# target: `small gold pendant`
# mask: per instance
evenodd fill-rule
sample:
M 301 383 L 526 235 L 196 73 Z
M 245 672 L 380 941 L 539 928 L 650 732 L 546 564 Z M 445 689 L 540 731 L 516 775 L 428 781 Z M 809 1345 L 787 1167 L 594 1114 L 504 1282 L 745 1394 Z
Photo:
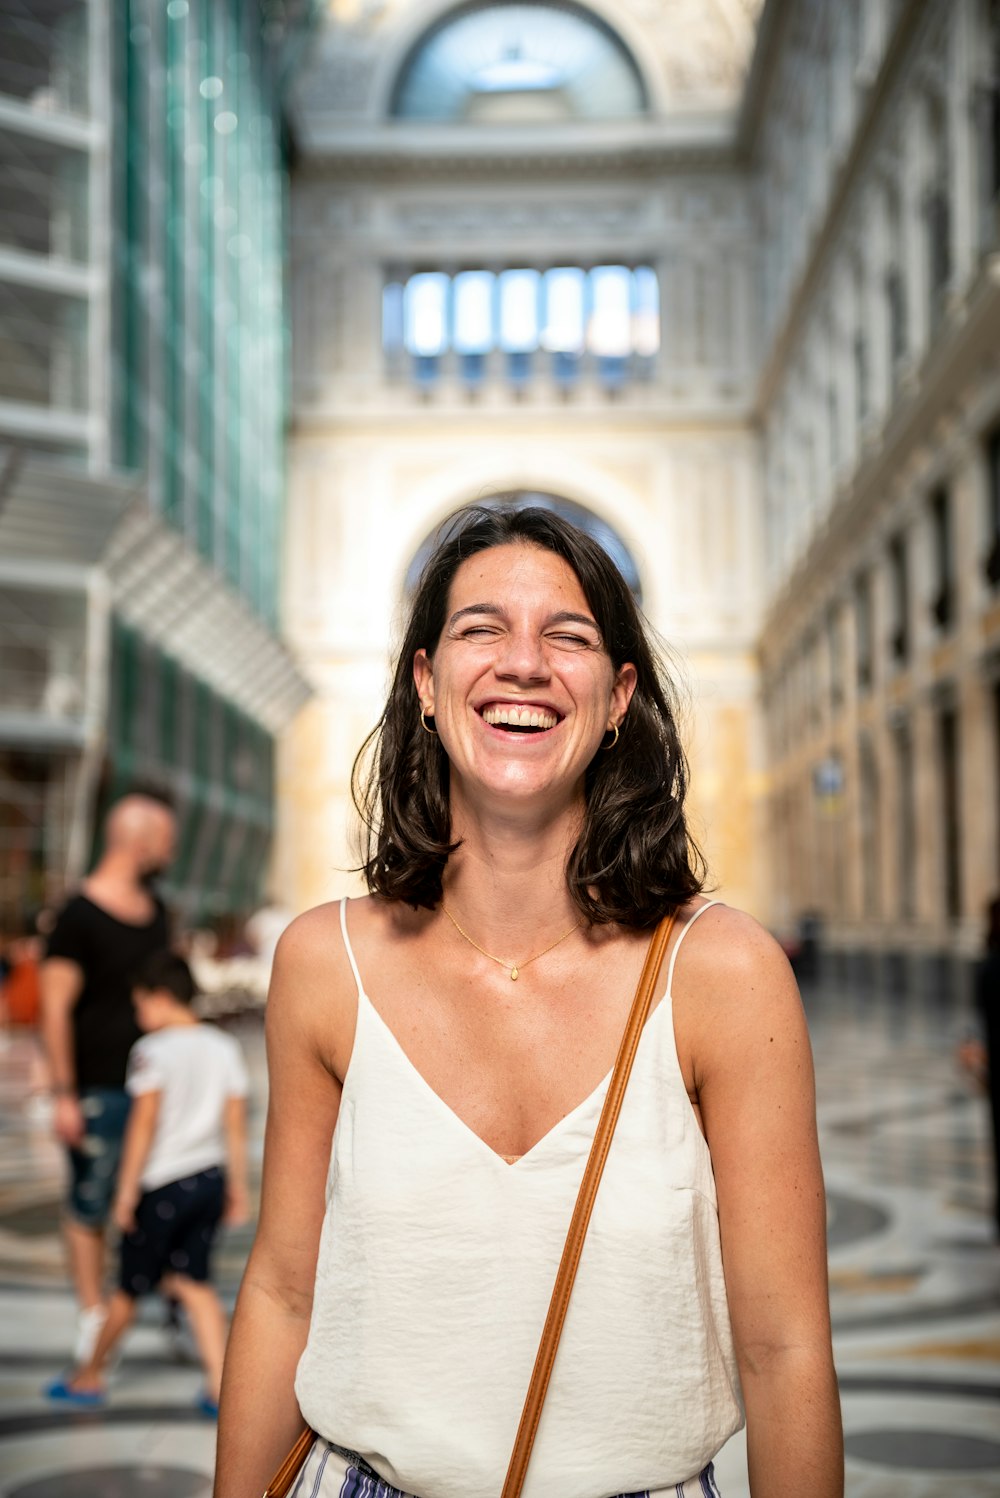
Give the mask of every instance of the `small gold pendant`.
M 516 966 L 513 966 L 510 972 L 511 981 L 516 981 L 518 977 L 518 970 Z

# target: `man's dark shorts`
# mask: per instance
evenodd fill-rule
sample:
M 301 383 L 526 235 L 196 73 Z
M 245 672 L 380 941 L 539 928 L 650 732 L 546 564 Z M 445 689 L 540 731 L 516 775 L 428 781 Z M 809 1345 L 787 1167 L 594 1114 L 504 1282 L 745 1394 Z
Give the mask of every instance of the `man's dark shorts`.
M 129 1297 L 139 1297 L 154 1289 L 164 1274 L 177 1273 L 201 1284 L 210 1281 L 210 1254 L 225 1205 L 225 1174 L 218 1166 L 142 1194 L 136 1210 L 136 1230 L 122 1237 L 120 1287 Z
M 96 1231 L 104 1228 L 109 1217 L 114 1196 L 124 1134 L 130 1103 L 129 1095 L 124 1089 L 94 1088 L 81 1091 L 80 1104 L 84 1119 L 84 1136 L 79 1147 L 69 1149 L 70 1177 L 67 1205 L 70 1217 L 82 1226 Z

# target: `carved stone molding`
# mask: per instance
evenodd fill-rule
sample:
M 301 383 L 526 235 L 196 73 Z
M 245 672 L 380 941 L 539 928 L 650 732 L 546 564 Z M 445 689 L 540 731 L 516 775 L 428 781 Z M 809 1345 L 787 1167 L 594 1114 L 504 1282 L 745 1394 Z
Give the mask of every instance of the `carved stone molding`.
M 469 204 L 426 199 L 395 205 L 392 216 L 395 225 L 408 239 L 439 238 L 444 229 L 462 234 L 481 235 L 492 240 L 530 230 L 545 232 L 631 233 L 655 219 L 656 203 L 647 197 L 617 203 L 578 201 L 557 201 L 546 204 L 491 199 Z

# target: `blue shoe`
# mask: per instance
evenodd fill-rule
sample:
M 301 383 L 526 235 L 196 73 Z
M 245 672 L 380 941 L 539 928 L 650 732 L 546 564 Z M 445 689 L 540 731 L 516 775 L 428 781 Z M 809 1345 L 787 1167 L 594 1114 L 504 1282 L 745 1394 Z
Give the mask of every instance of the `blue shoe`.
M 74 1389 L 65 1378 L 59 1378 L 45 1385 L 42 1392 L 48 1399 L 81 1409 L 92 1409 L 104 1407 L 108 1399 L 105 1391 L 82 1391 Z
M 198 1396 L 195 1402 L 195 1408 L 203 1415 L 212 1420 L 217 1420 L 219 1411 L 218 1403 L 212 1400 L 204 1390 Z

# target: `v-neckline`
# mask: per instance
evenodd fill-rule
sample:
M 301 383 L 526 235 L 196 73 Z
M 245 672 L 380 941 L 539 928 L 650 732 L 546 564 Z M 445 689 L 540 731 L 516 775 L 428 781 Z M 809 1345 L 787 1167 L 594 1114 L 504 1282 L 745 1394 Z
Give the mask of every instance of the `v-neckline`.
M 520 1166 L 534 1157 L 578 1115 L 582 1113 L 606 1092 L 614 1069 L 612 1065 L 595 1087 L 577 1104 L 558 1120 L 526 1151 L 512 1161 L 494 1149 L 441 1097 L 412 1060 L 390 1026 L 360 984 L 358 990 L 359 1018 L 362 1005 L 371 1014 L 420 1088 L 456 1127 L 506 1172 L 516 1172 Z M 661 996 L 646 1021 L 639 1043 L 639 1049 L 643 1047 L 647 1033 L 662 1009 L 669 1007 L 669 987 Z M 344 1081 L 345 1088 L 353 1066 L 358 1037 L 356 1028 L 354 1045 Z

